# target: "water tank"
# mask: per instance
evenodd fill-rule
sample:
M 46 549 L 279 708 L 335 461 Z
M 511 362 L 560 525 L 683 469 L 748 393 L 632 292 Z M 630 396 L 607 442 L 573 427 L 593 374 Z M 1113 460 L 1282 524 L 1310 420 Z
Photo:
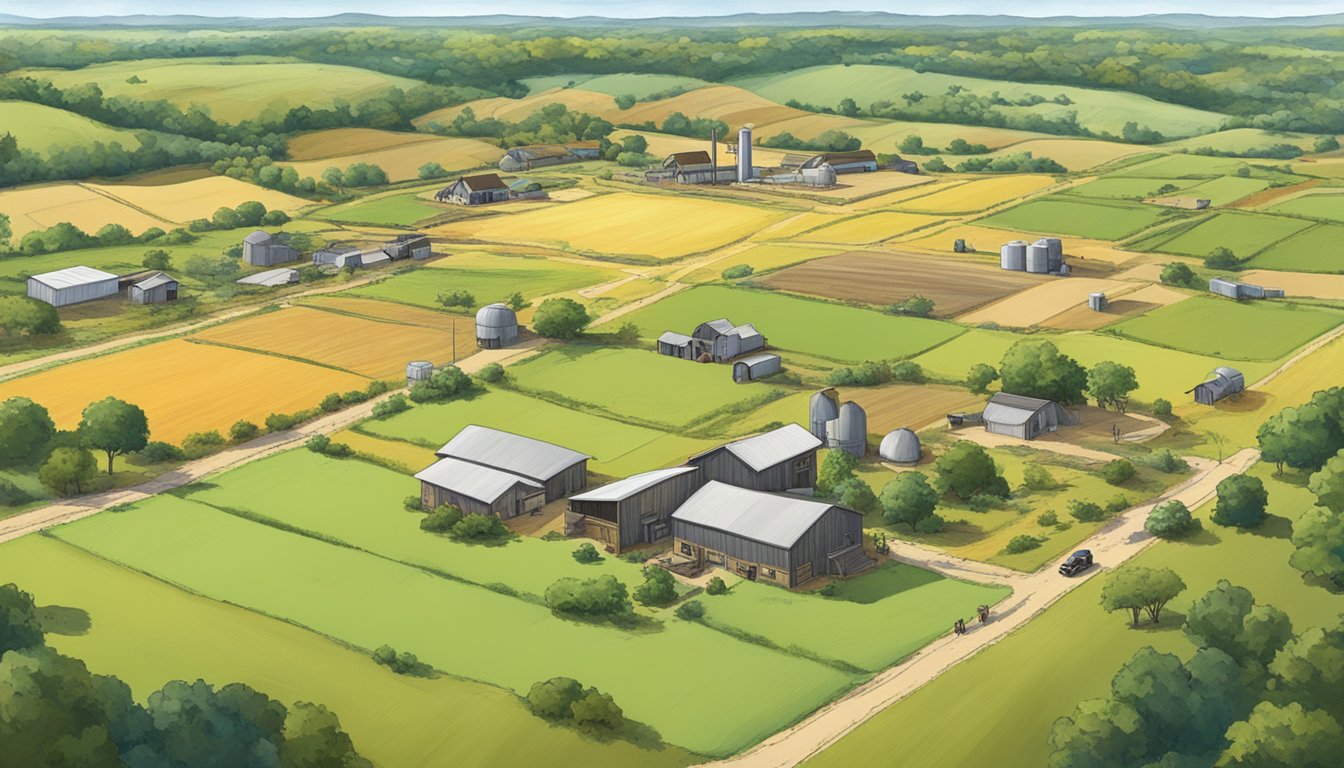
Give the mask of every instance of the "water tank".
M 754 177 L 752 153 L 752 125 L 748 124 L 739 129 L 737 160 L 737 181 L 746 182 Z
M 809 430 L 814 436 L 823 441 L 827 440 L 827 424 L 839 417 L 839 399 L 833 387 L 816 392 L 810 400 L 809 413 Z
M 1001 247 L 1001 268 L 1006 270 L 1021 271 L 1026 269 L 1027 244 L 1020 240 L 1013 240 Z
M 921 459 L 921 446 L 918 436 L 911 430 L 907 428 L 901 428 L 886 435 L 881 442 L 879 449 L 879 454 L 882 459 L 889 462 L 904 464 L 915 464 Z
M 1048 237 L 1038 239 L 1037 244 L 1045 246 L 1047 250 L 1049 263 L 1049 272 L 1058 272 L 1063 263 L 1062 240 L 1058 238 Z
M 1101 292 L 1094 292 L 1089 294 L 1088 304 L 1089 308 L 1095 311 L 1103 311 L 1107 308 L 1108 304 L 1105 294 Z
M 416 382 L 428 380 L 432 376 L 433 370 L 433 364 L 427 361 L 414 361 L 407 364 L 406 371 L 406 376 L 407 386 L 413 386 Z
M 494 303 L 481 308 L 476 315 L 475 322 L 478 345 L 484 348 L 497 348 L 507 346 L 515 341 L 519 335 L 517 315 L 510 307 L 501 303 Z
M 1039 242 L 1026 246 L 1025 271 L 1032 273 L 1044 274 L 1049 272 L 1049 257 L 1048 248 L 1043 244 Z
M 826 445 L 829 448 L 842 450 L 859 458 L 863 457 L 866 451 L 867 427 L 866 413 L 862 407 L 850 400 L 839 406 L 839 417 L 827 425 Z

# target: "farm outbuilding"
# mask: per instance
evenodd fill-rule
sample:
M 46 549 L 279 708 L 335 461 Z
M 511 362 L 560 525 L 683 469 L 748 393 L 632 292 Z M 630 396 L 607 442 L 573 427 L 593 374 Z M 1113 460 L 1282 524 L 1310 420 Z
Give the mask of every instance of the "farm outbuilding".
M 863 551 L 862 514 L 834 504 L 804 497 L 757 492 L 710 480 L 672 515 L 674 543 L 673 554 L 701 565 L 724 568 L 744 578 L 793 588 L 821 575 L 850 576 L 872 567 L 874 563 Z
M 733 363 L 733 380 L 738 383 L 759 380 L 778 373 L 782 370 L 782 361 L 778 355 L 765 353 L 747 357 Z
M 707 151 L 700 150 L 673 153 L 665 158 L 659 171 L 655 172 L 658 180 L 672 180 L 682 184 L 730 183 L 736 180 L 737 171 L 733 165 L 720 166 L 715 163 Z
M 421 502 L 427 510 L 443 504 L 451 504 L 468 514 L 487 514 L 506 519 L 541 508 L 547 501 L 544 487 L 538 482 L 495 468 L 447 457 L 442 459 L 414 476 L 422 485 Z
M 744 354 L 761 349 L 765 346 L 765 337 L 750 323 L 737 326 L 725 318 L 699 324 L 689 336 L 671 331 L 665 333 L 658 339 L 658 350 L 660 354 L 691 360 L 697 360 L 706 355 L 714 362 L 725 362 Z
M 1030 440 L 1045 432 L 1057 432 L 1058 426 L 1073 426 L 1078 421 L 1061 405 L 1054 401 L 1005 393 L 997 393 L 991 397 L 982 415 L 987 432 Z
M 27 297 L 58 307 L 90 301 L 117 295 L 119 286 L 119 276 L 86 266 L 76 266 L 32 276 L 27 279 Z
M 509 346 L 517 341 L 520 331 L 516 313 L 508 306 L 502 303 L 494 303 L 481 308 L 475 315 L 475 324 L 478 346 L 485 349 L 496 349 Z
M 508 185 L 510 196 L 513 199 L 544 199 L 548 196 L 541 184 L 533 180 L 527 179 L 517 179 Z
M 244 237 L 242 245 L 243 249 L 242 259 L 247 265 L 265 267 L 297 260 L 300 256 L 299 252 L 265 231 L 257 230 Z
M 398 260 L 409 258 L 416 260 L 428 259 L 432 254 L 432 244 L 428 237 L 422 234 L 413 233 L 400 235 L 393 241 L 384 246 L 384 250 L 391 259 Z
M 1211 378 L 1186 392 L 1186 394 L 1194 393 L 1195 403 L 1210 405 L 1229 396 L 1243 392 L 1245 388 L 1245 380 L 1243 374 L 1235 368 L 1223 366 L 1215 369 Z
M 266 287 L 276 287 L 299 282 L 300 278 L 298 271 L 291 268 L 279 268 L 256 273 L 240 278 L 234 282 L 245 285 L 256 285 Z
M 789 424 L 772 431 L 726 444 L 690 458 L 688 464 L 700 467 L 705 481 L 718 481 L 758 491 L 780 491 L 814 487 L 817 474 L 817 452 L 823 442 L 797 424 Z
M 406 373 L 406 386 L 411 387 L 419 382 L 429 380 L 432 376 L 434 368 L 432 363 L 428 361 L 413 361 L 407 364 Z
M 449 186 L 442 189 L 435 196 L 437 201 L 466 205 L 479 205 L 509 200 L 509 187 L 494 173 L 461 177 Z
M 1255 299 L 1282 298 L 1286 295 L 1283 289 L 1267 288 L 1226 278 L 1212 278 L 1209 282 L 1209 290 L 1215 294 L 1234 299 Z
M 885 461 L 900 464 L 916 464 L 921 460 L 922 450 L 920 440 L 913 430 L 906 428 L 901 428 L 888 433 L 881 442 L 879 448 L 879 455 Z
M 818 169 L 825 165 L 831 166 L 837 174 L 843 174 L 861 172 L 869 172 L 878 170 L 877 158 L 871 150 L 861 149 L 852 151 L 823 153 L 811 156 L 801 162 L 799 166 L 800 171 L 804 173 L 813 169 Z
M 1093 292 L 1089 294 L 1088 302 L 1088 306 L 1091 310 L 1099 312 L 1105 311 L 1109 305 L 1108 300 L 1104 292 Z
M 441 458 L 451 458 L 482 467 L 518 476 L 544 487 L 546 503 L 583 489 L 587 483 L 587 463 L 589 456 L 560 446 L 507 432 L 470 424 L 462 430 L 435 454 Z
M 684 466 L 641 473 L 571 497 L 568 506 L 570 513 L 581 517 L 583 533 L 618 554 L 625 548 L 664 539 L 671 533 L 671 514 L 701 487 L 701 471 L 695 466 Z
M 139 304 L 154 304 L 168 302 L 177 300 L 179 291 L 179 282 L 163 272 L 157 272 L 134 283 L 129 287 L 128 298 L 133 302 Z

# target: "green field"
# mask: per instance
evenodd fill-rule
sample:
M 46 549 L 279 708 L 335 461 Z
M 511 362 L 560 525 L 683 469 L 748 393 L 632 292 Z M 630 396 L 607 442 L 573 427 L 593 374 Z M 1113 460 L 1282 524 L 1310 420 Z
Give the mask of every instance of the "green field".
M 572 346 L 548 350 L 511 366 L 509 372 L 512 381 L 521 389 L 561 398 L 563 402 L 581 403 L 616 416 L 674 428 L 704 423 L 708 417 L 736 404 L 767 399 L 779 390 L 759 383 L 745 386 L 733 382 L 729 365 L 706 365 L 659 354 L 647 349 Z
M 1166 185 L 1170 185 L 1183 189 L 1194 183 L 1189 181 L 1178 183 L 1168 179 L 1147 177 L 1133 178 L 1117 175 L 1097 179 L 1069 189 L 1066 194 L 1095 198 L 1140 200 L 1156 196 L 1159 189 Z M 1181 192 L 1166 192 L 1162 195 L 1175 195 Z
M 172 58 L 120 61 L 74 69 L 22 69 L 19 74 L 51 82 L 63 89 L 95 82 L 106 97 L 124 96 L 139 100 L 166 100 L 184 109 L 196 103 L 208 108 L 212 118 L 233 123 L 266 115 L 281 117 L 292 107 L 303 105 L 313 109 L 330 107 L 341 101 L 355 103 L 394 87 L 410 89 L 420 82 L 360 68 L 306 62 L 291 58 L 263 56 L 241 56 L 221 58 Z M 144 83 L 127 83 L 131 77 L 139 77 Z
M 1031 201 L 980 220 L 977 224 L 1005 229 L 1022 231 L 1029 235 L 1026 239 L 1038 234 L 1057 234 L 1108 240 L 1118 240 L 1175 215 L 1174 211 L 1155 206 L 1114 201 L 1080 200 L 1062 195 Z
M 375 664 L 364 651 L 349 648 L 291 624 L 183 591 L 156 579 L 100 559 L 49 536 L 29 536 L 0 546 L 0 583 L 14 582 L 33 594 L 40 606 L 60 606 L 88 613 L 89 631 L 66 634 L 49 631 L 47 642 L 59 651 L 83 659 L 94 673 L 119 675 L 141 701 L 171 680 L 205 680 L 216 686 L 241 681 L 283 702 L 314 701 L 333 709 L 361 753 L 382 767 L 435 768 L 444 765 L 536 765 L 553 762 L 617 768 L 635 764 L 672 768 L 696 762 L 694 756 L 672 746 L 654 750 L 618 740 L 602 743 L 535 718 L 516 696 L 492 686 L 447 676 L 428 679 L 397 675 Z
M 108 145 L 118 144 L 128 151 L 138 149 L 142 144 L 134 131 L 113 127 L 65 110 L 23 101 L 0 101 L 0 111 L 4 116 L 3 127 L 5 132 L 13 135 L 21 148 L 44 154 L 53 149 L 83 147 L 89 147 L 96 142 Z
M 476 306 L 502 301 L 514 292 L 520 292 L 529 299 L 620 279 L 622 273 L 609 269 L 536 258 L 505 256 L 476 252 L 452 256 L 435 262 L 431 266 L 418 269 L 372 284 L 352 289 L 348 294 L 378 298 L 439 309 L 438 294 L 454 290 L 466 290 L 476 298 Z
M 1241 360 L 1277 360 L 1344 321 L 1344 314 L 1331 310 L 1324 310 L 1275 301 L 1241 302 L 1210 296 L 1198 296 L 1110 326 L 1107 332 L 1167 347 Z
M 1209 199 L 1214 206 L 1226 205 L 1263 190 L 1269 187 L 1269 181 L 1262 179 L 1228 176 L 1206 181 L 1178 192 L 1179 197 Z
M 913 91 L 939 95 L 955 84 L 979 95 L 998 94 L 1009 100 L 1038 95 L 1047 101 L 1033 106 L 1004 106 L 996 108 L 1006 114 L 1058 118 L 1069 112 L 1076 112 L 1079 123 L 1090 130 L 1119 135 L 1125 123 L 1133 120 L 1172 137 L 1196 135 L 1217 130 L 1227 118 L 1223 115 L 1168 103 L 1121 91 L 1022 83 L 916 71 L 900 67 L 876 65 L 822 65 L 777 74 L 743 78 L 729 82 L 780 103 L 793 99 L 820 106 L 836 107 L 841 99 L 848 97 L 864 106 L 883 99 L 893 100 Z M 1066 95 L 1072 103 L 1060 104 L 1050 101 L 1060 94 Z
M 1163 144 L 1162 149 L 1192 151 L 1203 148 L 1207 148 L 1224 152 L 1241 153 L 1278 144 L 1290 144 L 1310 152 L 1316 137 L 1310 134 L 1296 133 L 1249 128 L 1237 128 Z
M 1170 154 L 1142 163 L 1126 167 L 1115 175 L 1141 176 L 1172 179 L 1187 178 L 1211 178 L 1234 175 L 1242 168 L 1248 169 L 1252 177 L 1259 178 L 1301 181 L 1303 178 L 1282 173 L 1278 168 L 1283 165 L 1283 161 L 1230 157 L 1222 157 L 1186 154 Z
M 1199 224 L 1163 242 L 1148 245 L 1150 249 L 1168 253 L 1204 257 L 1218 247 L 1229 247 L 1237 257 L 1244 259 L 1310 226 L 1310 222 L 1258 214 L 1235 212 L 1223 212 L 1209 217 Z
M 1310 194 L 1296 197 L 1270 207 L 1267 212 L 1306 217 L 1344 223 L 1344 193 L 1333 193 L 1329 194 Z
M 706 754 L 730 754 L 766 737 L 857 682 L 851 674 L 740 641 L 697 624 L 672 618 L 670 610 L 648 618 L 645 630 L 629 630 L 557 619 L 542 605 L 438 576 L 389 560 L 253 522 L 183 499 L 159 496 L 120 513 L 98 515 L 57 530 L 59 538 L 203 595 L 286 620 L 364 649 L 386 644 L 412 652 L 439 670 L 525 693 L 533 683 L 558 675 L 571 676 L 612 694 L 627 716 L 654 727 L 666 741 Z M 742 691 L 753 691 L 750 701 L 739 701 L 731 719 L 703 701 L 724 699 Z
M 422 220 L 444 213 L 444 208 L 419 198 L 418 193 L 412 192 L 405 194 L 379 197 L 363 202 L 358 201 L 317 212 L 314 217 L 337 222 L 410 227 Z
M 1293 270 L 1311 272 L 1344 273 L 1344 226 L 1332 224 L 1319 224 L 1285 239 L 1261 251 L 1249 263 L 1258 268 Z
M 555 88 L 572 87 L 606 94 L 614 97 L 627 94 L 643 100 L 653 95 L 679 90 L 686 91 L 714 84 L 696 78 L 657 74 L 615 74 L 611 75 L 562 74 L 525 78 L 521 80 L 531 94 Z
M 735 323 L 753 323 L 766 338 L 770 346 L 842 362 L 853 362 L 910 356 L 952 339 L 963 331 L 958 326 L 938 321 L 889 315 L 870 310 L 759 291 L 718 286 L 704 286 L 675 294 L 629 315 L 628 320 L 638 325 L 644 339 L 654 339 L 669 329 L 688 334 L 700 323 L 726 316 Z
M 1286 563 L 1293 547 L 1287 538 L 1290 523 L 1314 502 L 1297 477 L 1286 483 L 1273 478 L 1270 465 L 1253 469 L 1269 489 L 1271 519 L 1261 530 L 1246 532 L 1210 525 L 1208 505 L 1201 510 L 1206 531 L 1183 542 L 1159 542 L 1133 562 L 1150 567 L 1171 567 L 1181 575 L 1188 588 L 1164 610 L 1162 625 L 1131 630 L 1122 615 L 1104 613 L 1097 603 L 1106 575 L 1088 581 L 1027 625 L 877 715 L 805 765 L 809 768 L 849 768 L 855 765 L 881 765 L 899 754 L 902 767 L 929 768 L 983 764 L 985 755 L 1011 755 L 1012 765 L 1046 765 L 1051 724 L 1082 700 L 1107 695 L 1112 676 L 1139 648 L 1151 645 L 1162 651 L 1187 655 L 1194 649 L 1179 630 L 1187 607 L 1224 577 L 1251 590 L 1259 602 L 1275 606 L 1289 614 L 1298 632 L 1319 625 L 1344 612 L 1344 597 L 1308 584 Z M 1098 553 L 1103 568 L 1106 554 Z

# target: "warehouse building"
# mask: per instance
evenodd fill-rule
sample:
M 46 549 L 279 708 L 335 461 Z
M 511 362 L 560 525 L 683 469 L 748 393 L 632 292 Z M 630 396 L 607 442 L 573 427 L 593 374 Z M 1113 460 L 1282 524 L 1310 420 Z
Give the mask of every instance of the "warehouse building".
M 837 174 L 870 172 L 878 170 L 878 164 L 874 153 L 867 149 L 862 149 L 844 152 L 829 152 L 810 156 L 799 165 L 799 171 L 805 174 L 810 170 L 819 169 L 824 165 L 830 165 Z
M 572 535 L 581 533 L 596 540 L 615 554 L 636 545 L 658 541 L 671 534 L 671 514 L 686 502 L 701 486 L 700 470 L 692 465 L 641 473 L 571 497 L 569 501 L 566 532 Z M 575 519 L 570 525 L 568 516 Z
M 782 491 L 815 487 L 817 473 L 817 452 L 823 442 L 797 424 L 789 424 L 772 431 L 726 444 L 690 458 L 687 463 L 701 468 L 704 481 L 718 481 L 757 491 Z
M 76 266 L 32 276 L 27 279 L 27 297 L 59 307 L 91 301 L 116 295 L 119 289 L 119 276 L 86 266 Z
M 600 159 L 601 149 L 598 141 L 579 141 L 561 144 L 532 145 L 508 149 L 499 163 L 500 169 L 508 173 L 515 173 L 543 167 L 589 160 Z
M 297 270 L 290 268 L 278 268 L 278 269 L 263 271 L 237 279 L 236 283 L 246 285 L 254 285 L 266 287 L 277 287 L 300 282 L 300 276 Z
M 763 353 L 743 358 L 733 363 L 733 380 L 738 383 L 760 380 L 778 373 L 782 370 L 782 361 L 780 357 L 774 354 Z
M 482 307 L 475 315 L 475 325 L 478 347 L 485 349 L 496 349 L 506 347 L 516 343 L 520 333 L 516 312 L 504 303 L 495 303 Z
M 981 415 L 987 432 L 1029 440 L 1043 433 L 1057 431 L 1058 427 L 1075 425 L 1078 421 L 1061 405 L 1054 401 L 1004 393 L 995 393 Z
M 179 282 L 162 272 L 155 272 L 131 284 L 128 290 L 128 297 L 132 302 L 143 305 L 163 303 L 177 300 L 179 292 Z
M 548 195 L 540 183 L 533 180 L 525 179 L 518 179 L 508 184 L 510 198 L 517 200 L 531 200 L 546 199 Z
M 1282 298 L 1286 295 L 1283 289 L 1267 288 L 1222 277 L 1210 279 L 1209 284 L 1209 290 L 1214 293 L 1231 299 L 1257 299 Z
M 1194 394 L 1195 403 L 1210 405 L 1227 397 L 1243 392 L 1245 388 L 1245 380 L 1243 374 L 1235 368 L 1223 366 L 1215 369 L 1212 378 L 1187 391 L 1186 394 Z
M 741 355 L 761 349 L 765 346 L 765 337 L 750 323 L 737 326 L 726 318 L 699 324 L 690 336 L 670 331 L 666 332 L 659 338 L 657 349 L 660 354 L 691 360 L 707 360 L 715 362 L 725 362 Z
M 509 197 L 509 188 L 496 173 L 460 177 L 453 184 L 440 190 L 435 196 L 437 201 L 472 206 L 507 201 Z
M 673 554 L 700 565 L 724 568 L 744 578 L 793 588 L 821 575 L 848 576 L 861 572 L 875 564 L 863 551 L 862 514 L 834 504 L 803 497 L 758 492 L 710 480 L 673 514 Z
M 591 457 L 563 447 L 511 433 L 475 425 L 465 427 L 435 454 L 441 458 L 454 459 L 487 469 L 514 475 L 544 488 L 544 504 L 585 488 L 587 481 L 587 461 Z M 429 506 L 429 490 L 425 489 L 422 482 L 422 497 Z
M 449 457 L 442 459 L 414 476 L 421 481 L 421 502 L 425 509 L 432 509 L 443 504 L 452 504 L 467 514 L 487 514 L 506 519 L 540 509 L 546 502 L 545 488 L 538 482 L 501 470 Z
M 300 258 L 299 252 L 265 231 L 257 230 L 244 238 L 242 259 L 247 265 L 265 267 L 294 261 Z

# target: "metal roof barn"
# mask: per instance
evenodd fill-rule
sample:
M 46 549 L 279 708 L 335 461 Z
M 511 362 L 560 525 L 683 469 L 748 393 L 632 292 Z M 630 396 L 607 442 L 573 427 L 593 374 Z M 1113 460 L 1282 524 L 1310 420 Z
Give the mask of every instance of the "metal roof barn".
M 733 363 L 733 381 L 740 383 L 762 379 L 778 373 L 782 368 L 782 360 L 778 355 L 765 353 L 749 356 Z
M 639 493 L 669 478 L 698 471 L 697 467 L 690 466 L 677 467 L 655 470 L 634 475 L 571 497 L 570 501 L 620 501 Z
M 441 457 L 453 458 L 515 474 L 544 485 L 548 502 L 584 487 L 587 481 L 587 455 L 559 446 L 507 432 L 469 424 L 435 454 Z
M 31 298 L 59 307 L 103 298 L 118 294 L 119 276 L 85 266 L 76 266 L 32 276 L 27 279 L 27 295 Z
M 239 278 L 235 283 L 247 285 L 257 285 L 267 287 L 275 287 L 299 282 L 299 275 L 296 270 L 289 268 L 278 268 Z
M 1054 432 L 1061 425 L 1073 425 L 1077 421 L 1061 405 L 1053 401 L 1005 393 L 996 393 L 990 400 L 982 415 L 986 430 L 992 433 L 1027 439 L 1031 439 L 1044 432 Z
M 501 470 L 451 458 L 444 458 L 414 476 L 421 481 L 421 502 L 424 507 L 432 509 L 442 504 L 452 504 L 467 513 L 490 514 L 506 518 L 539 508 L 546 503 L 544 485 Z
M 705 526 L 775 547 L 789 548 L 834 505 L 804 497 L 764 493 L 741 488 L 711 480 L 672 515 L 674 520 Z
M 761 471 L 800 454 L 819 448 L 823 443 L 797 424 L 789 424 L 769 432 L 730 443 L 722 447 L 740 459 L 754 470 Z
M 1245 390 L 1245 380 L 1243 374 L 1236 369 L 1224 366 L 1220 366 L 1214 370 L 1212 378 L 1187 391 L 1186 394 L 1194 393 L 1195 401 L 1200 404 L 1211 405 L 1220 400 Z
M 641 473 L 593 490 L 570 497 L 566 517 L 566 534 L 583 535 L 596 540 L 609 551 L 619 553 L 625 548 L 666 538 L 671 533 L 671 514 L 701 487 L 700 470 L 693 466 L 684 466 Z

